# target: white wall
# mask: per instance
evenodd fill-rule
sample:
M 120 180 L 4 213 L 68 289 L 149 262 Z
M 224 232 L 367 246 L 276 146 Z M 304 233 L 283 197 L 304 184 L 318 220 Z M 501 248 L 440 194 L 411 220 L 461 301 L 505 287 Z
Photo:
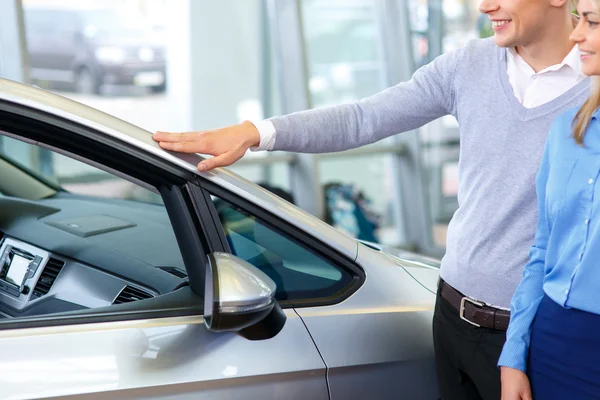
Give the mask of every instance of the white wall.
M 243 119 L 263 118 L 260 106 L 261 76 L 260 0 L 174 0 L 168 2 L 167 23 L 168 81 L 169 129 L 181 131 L 210 129 L 236 123 Z

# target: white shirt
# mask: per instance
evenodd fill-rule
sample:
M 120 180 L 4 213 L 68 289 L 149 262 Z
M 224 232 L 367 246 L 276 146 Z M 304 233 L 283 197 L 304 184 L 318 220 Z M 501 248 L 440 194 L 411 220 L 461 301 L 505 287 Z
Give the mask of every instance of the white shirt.
M 564 93 L 586 77 L 581 71 L 581 66 L 580 53 L 576 45 L 573 48 L 560 64 L 552 65 L 537 73 L 534 71 L 516 51 L 515 48 L 509 48 L 507 52 L 507 74 L 515 96 L 525 108 L 534 108 L 552 100 Z
M 560 64 L 552 65 L 537 73 L 533 70 L 517 52 L 515 48 L 509 48 L 507 52 L 507 74 L 515 96 L 525 108 L 537 107 L 556 98 L 570 89 L 586 77 L 581 71 L 580 53 L 576 45 Z M 251 148 L 252 151 L 272 150 L 276 139 L 276 130 L 272 122 L 265 120 L 260 121 L 251 121 L 259 131 L 260 137 L 260 142 L 259 146 Z

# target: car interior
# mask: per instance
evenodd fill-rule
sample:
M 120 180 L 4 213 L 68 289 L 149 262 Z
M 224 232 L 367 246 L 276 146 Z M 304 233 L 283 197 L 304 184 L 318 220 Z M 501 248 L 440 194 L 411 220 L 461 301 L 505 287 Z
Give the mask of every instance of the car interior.
M 51 152 L 44 156 L 53 158 L 53 165 L 62 166 L 65 184 L 60 186 L 53 177 L 40 172 L 40 152 L 47 150 L 3 136 L 0 148 L 0 317 L 11 318 L 35 316 L 108 306 L 156 297 L 171 292 L 188 284 L 187 274 L 168 214 L 158 194 L 69 158 Z M 122 198 L 101 197 L 107 193 L 118 193 Z M 36 170 L 26 163 L 38 165 Z

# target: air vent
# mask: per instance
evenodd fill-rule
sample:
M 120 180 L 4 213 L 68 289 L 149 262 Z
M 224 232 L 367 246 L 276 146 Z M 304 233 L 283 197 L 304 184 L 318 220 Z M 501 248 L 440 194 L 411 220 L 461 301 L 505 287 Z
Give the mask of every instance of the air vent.
M 120 304 L 135 301 L 146 299 L 154 297 L 153 295 L 145 291 L 132 286 L 126 286 L 120 293 L 116 298 L 112 304 Z
M 65 263 L 62 261 L 52 258 L 50 258 L 47 263 L 34 289 L 33 295 L 37 297 L 40 297 L 48 293 L 53 283 L 63 267 Z
M 158 268 L 175 276 L 179 278 L 183 279 L 187 278 L 188 275 L 184 272 L 177 268 L 173 267 L 163 266 L 165 267 L 158 267 Z

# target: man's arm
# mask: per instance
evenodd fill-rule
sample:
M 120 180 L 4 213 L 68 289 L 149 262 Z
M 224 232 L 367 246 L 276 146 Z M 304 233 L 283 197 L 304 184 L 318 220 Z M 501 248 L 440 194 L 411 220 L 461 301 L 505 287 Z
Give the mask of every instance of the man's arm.
M 334 152 L 359 147 L 382 139 L 398 133 L 414 129 L 442 116 L 455 113 L 455 93 L 454 76 L 464 49 L 441 55 L 431 63 L 419 69 L 411 80 L 397 85 L 375 95 L 361 100 L 355 103 L 309 110 L 270 119 L 275 128 L 274 143 L 273 150 L 278 150 L 311 153 Z M 260 145 L 260 135 L 254 124 L 247 122 L 211 131 L 180 133 L 157 132 L 153 138 L 165 149 L 184 152 L 209 154 L 215 157 L 203 161 L 198 166 L 200 170 L 208 170 L 217 167 L 231 165 L 244 155 L 247 149 Z
M 398 133 L 415 129 L 442 116 L 455 113 L 455 90 L 454 77 L 459 59 L 463 49 L 439 56 L 431 63 L 417 70 L 411 79 L 354 103 L 308 110 L 269 119 L 273 124 L 276 131 L 273 150 L 279 150 L 309 153 L 335 152 L 355 148 L 375 142 Z

